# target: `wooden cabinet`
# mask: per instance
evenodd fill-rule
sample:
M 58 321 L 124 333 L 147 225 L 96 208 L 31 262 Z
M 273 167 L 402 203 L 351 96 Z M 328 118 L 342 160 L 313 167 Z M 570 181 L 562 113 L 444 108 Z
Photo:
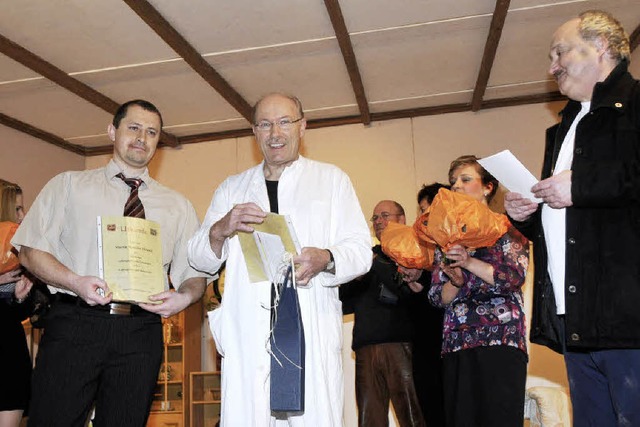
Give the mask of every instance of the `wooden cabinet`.
M 147 427 L 185 427 L 190 425 L 189 417 L 190 403 L 189 397 L 190 383 L 190 372 L 201 371 L 201 338 L 202 316 L 202 302 L 197 302 L 182 312 L 167 319 L 163 319 L 163 333 L 165 345 L 165 350 L 149 418 Z
M 221 375 L 219 371 L 211 372 L 192 372 L 190 381 L 191 423 L 189 427 L 217 427 L 220 419 L 221 401 Z

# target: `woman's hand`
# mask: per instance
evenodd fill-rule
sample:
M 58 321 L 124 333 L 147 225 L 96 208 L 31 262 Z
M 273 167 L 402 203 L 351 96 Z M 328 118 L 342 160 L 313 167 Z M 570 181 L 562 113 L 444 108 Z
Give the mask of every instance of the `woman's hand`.
M 14 293 L 16 300 L 21 304 L 24 300 L 29 294 L 33 285 L 33 283 L 27 276 L 23 275 L 17 281 Z
M 0 275 L 0 285 L 9 283 L 13 283 L 19 280 L 22 274 L 22 268 L 18 268 L 7 272 Z
M 471 258 L 468 253 L 466 248 L 459 244 L 455 244 L 448 249 L 445 253 L 447 259 L 450 260 L 449 267 L 461 267 L 467 269 L 468 265 Z
M 453 264 L 447 265 L 442 263 L 441 269 L 449 278 L 452 285 L 458 288 L 462 287 L 464 284 L 464 278 L 462 270 L 460 267 L 454 267 Z

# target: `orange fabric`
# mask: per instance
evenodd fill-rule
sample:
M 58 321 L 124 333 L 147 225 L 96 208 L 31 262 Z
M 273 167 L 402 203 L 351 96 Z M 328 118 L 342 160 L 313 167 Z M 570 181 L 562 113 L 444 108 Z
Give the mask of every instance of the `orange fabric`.
M 422 269 L 432 269 L 435 247 L 433 244 L 422 242 L 418 239 L 412 227 L 394 222 L 389 222 L 383 231 L 380 239 L 383 252 L 398 264 L 407 268 Z
M 0 274 L 16 269 L 19 265 L 19 261 L 15 251 L 10 242 L 18 227 L 18 224 L 10 221 L 0 222 Z
M 419 239 L 425 242 L 435 243 L 446 250 L 456 243 L 468 248 L 475 248 L 492 246 L 500 237 L 506 233 L 511 223 L 505 215 L 492 212 L 489 207 L 466 195 L 444 189 L 440 189 L 429 209 L 414 222 L 414 229 Z

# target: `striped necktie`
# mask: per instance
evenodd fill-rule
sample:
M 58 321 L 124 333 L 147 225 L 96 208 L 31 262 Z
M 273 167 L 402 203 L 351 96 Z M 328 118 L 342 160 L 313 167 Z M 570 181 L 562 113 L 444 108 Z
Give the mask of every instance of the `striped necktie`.
M 145 215 L 144 207 L 139 197 L 138 192 L 139 186 L 144 182 L 140 179 L 136 178 L 127 178 L 121 173 L 115 175 L 124 181 L 131 189 L 129 197 L 125 204 L 123 216 L 136 217 L 144 219 Z

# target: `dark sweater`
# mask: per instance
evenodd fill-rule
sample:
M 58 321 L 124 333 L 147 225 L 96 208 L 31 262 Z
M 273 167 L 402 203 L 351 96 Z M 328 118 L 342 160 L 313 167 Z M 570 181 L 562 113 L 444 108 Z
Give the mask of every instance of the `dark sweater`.
M 411 342 L 414 334 L 414 327 L 409 315 L 408 306 L 413 294 L 406 284 L 396 279 L 397 265 L 383 253 L 379 245 L 373 248 L 374 257 L 371 269 L 367 274 L 357 279 L 342 285 L 340 289 L 340 298 L 343 303 L 343 314 L 349 314 L 354 313 L 355 319 L 354 323 L 352 349 L 356 350 L 367 345 L 396 342 Z M 396 304 L 381 302 L 379 298 L 381 284 L 385 285 L 391 296 L 397 296 Z

